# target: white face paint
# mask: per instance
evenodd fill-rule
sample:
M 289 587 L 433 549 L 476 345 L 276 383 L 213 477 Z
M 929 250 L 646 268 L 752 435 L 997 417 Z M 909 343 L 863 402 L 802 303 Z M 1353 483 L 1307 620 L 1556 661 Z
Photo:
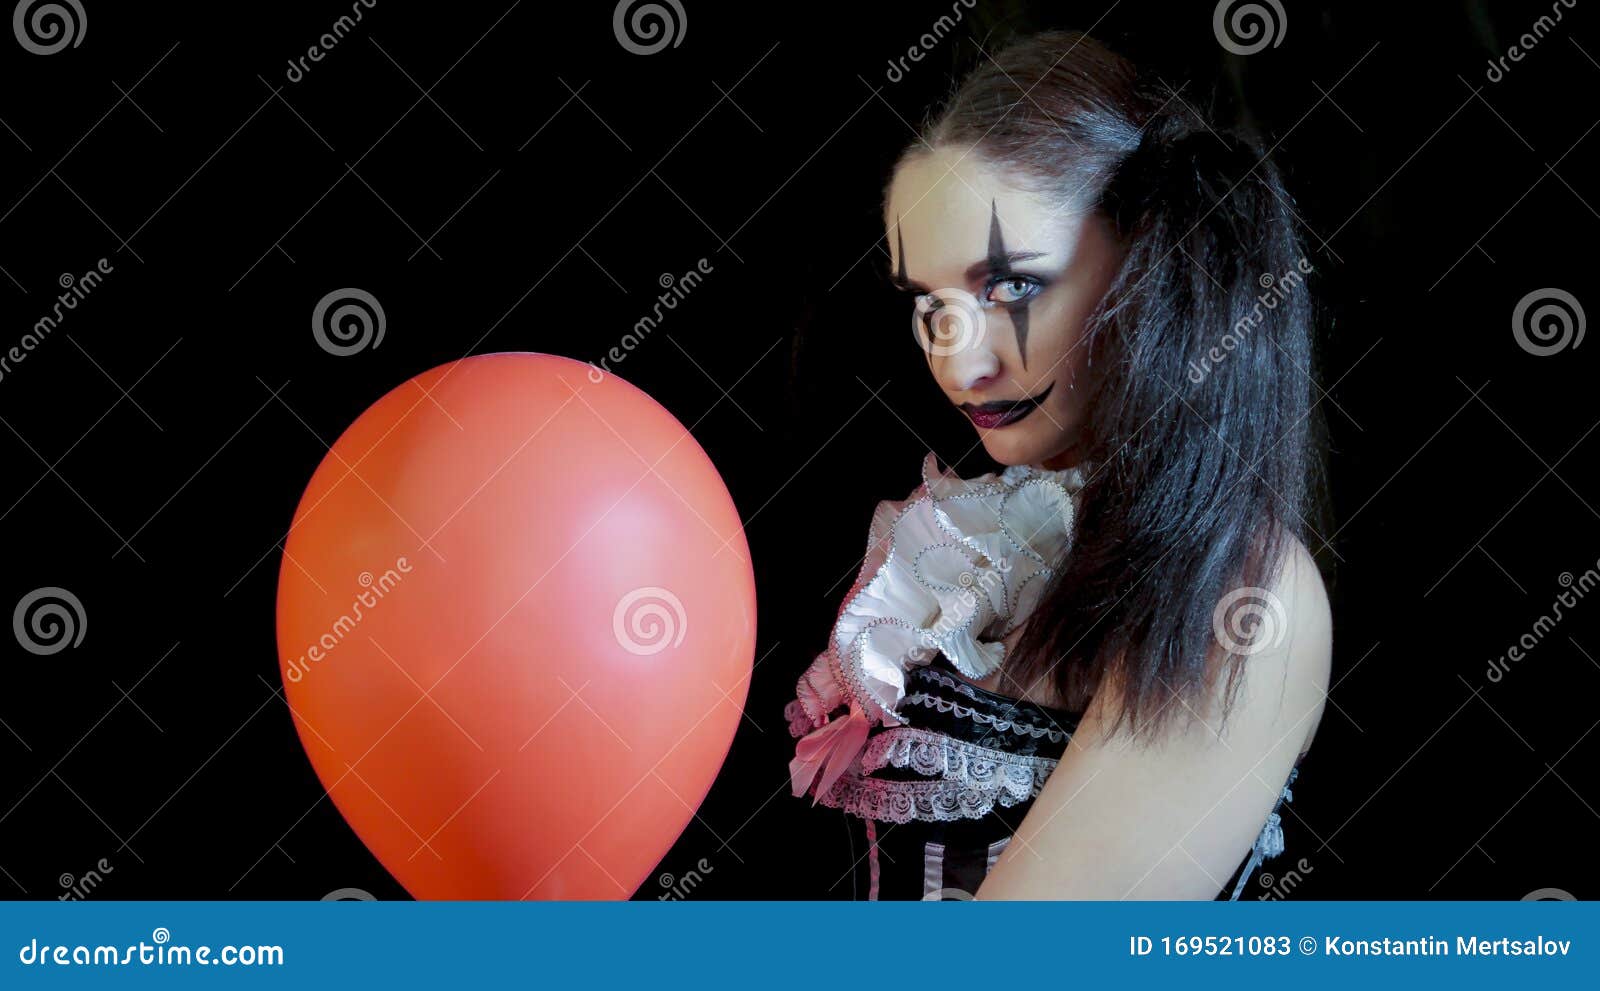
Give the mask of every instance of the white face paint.
M 1023 188 L 966 148 L 942 148 L 903 161 L 891 184 L 885 216 L 895 281 L 911 294 L 915 330 L 935 379 L 948 398 L 970 418 L 989 454 L 1001 464 L 1032 464 L 1072 459 L 1084 416 L 1082 398 L 1088 391 L 1085 325 L 1116 273 L 1122 253 L 1107 221 L 1096 213 L 1065 210 L 1043 195 Z

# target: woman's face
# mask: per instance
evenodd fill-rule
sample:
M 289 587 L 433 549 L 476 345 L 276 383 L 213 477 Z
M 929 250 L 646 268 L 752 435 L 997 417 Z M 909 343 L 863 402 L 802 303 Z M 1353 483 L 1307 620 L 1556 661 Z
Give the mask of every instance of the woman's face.
M 1013 184 L 1002 172 L 962 148 L 939 148 L 905 160 L 892 179 L 885 216 L 893 282 L 911 295 L 913 329 L 939 387 L 973 424 L 990 456 L 1002 464 L 1071 463 L 1084 415 L 1082 397 L 1088 393 L 1085 324 L 1115 276 L 1122 255 L 1107 222 L 1098 213 L 1060 208 L 1054 201 Z

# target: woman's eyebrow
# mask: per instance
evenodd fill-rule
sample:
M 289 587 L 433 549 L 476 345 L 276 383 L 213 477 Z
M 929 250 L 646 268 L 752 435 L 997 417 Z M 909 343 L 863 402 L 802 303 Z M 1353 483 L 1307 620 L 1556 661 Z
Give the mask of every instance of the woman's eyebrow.
M 965 279 L 970 283 L 974 283 L 991 274 L 1010 271 L 1015 264 L 1049 256 L 1051 252 L 1018 250 L 1007 252 L 1002 255 L 987 257 L 970 265 L 964 272 Z M 906 291 L 927 292 L 927 288 L 923 285 L 907 278 L 904 263 L 896 265 L 895 270 L 890 273 L 889 280 L 895 287 Z
M 965 270 L 965 277 L 970 282 L 976 281 L 983 276 L 999 272 L 1008 272 L 1014 264 L 1050 256 L 1050 251 L 1015 250 L 986 256 L 983 260 L 974 263 Z

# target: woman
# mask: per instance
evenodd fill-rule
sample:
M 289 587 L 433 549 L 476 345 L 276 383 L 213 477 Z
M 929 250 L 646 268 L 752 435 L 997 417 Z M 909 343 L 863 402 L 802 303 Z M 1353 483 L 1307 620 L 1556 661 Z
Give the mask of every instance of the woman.
M 931 375 L 1003 471 L 963 481 L 928 461 L 910 498 L 878 506 L 865 561 L 825 650 L 803 675 L 786 713 L 799 740 L 791 769 L 795 793 L 850 812 L 867 837 L 865 892 L 872 898 L 1237 898 L 1260 861 L 1283 849 L 1279 815 L 1322 713 L 1331 656 L 1327 596 L 1304 539 L 1318 460 L 1310 367 L 1309 268 L 1279 174 L 1254 141 L 1212 129 L 1184 100 L 1087 36 L 1051 33 L 1021 41 L 978 68 L 893 170 L 884 212 L 894 284 L 906 293 Z

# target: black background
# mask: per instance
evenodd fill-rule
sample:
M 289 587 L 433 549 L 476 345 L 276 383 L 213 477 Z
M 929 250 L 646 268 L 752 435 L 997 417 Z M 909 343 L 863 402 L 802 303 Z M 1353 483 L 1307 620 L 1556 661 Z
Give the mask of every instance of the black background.
M 59 279 L 106 260 L 113 270 L 50 339 L 0 379 L 0 534 L 5 612 L 38 586 L 64 586 L 82 602 L 88 628 L 81 646 L 38 657 L 4 637 L 0 707 L 0 893 L 50 899 L 105 858 L 98 898 L 319 898 L 339 887 L 405 897 L 323 797 L 280 697 L 272 618 L 280 540 L 325 446 L 368 405 L 406 377 L 470 353 L 536 349 L 596 361 L 652 306 L 659 276 L 711 265 L 707 279 L 618 370 L 687 423 L 720 469 L 748 525 L 763 611 L 748 711 L 721 778 L 660 872 L 711 866 L 692 898 L 848 897 L 849 836 L 838 814 L 787 797 L 784 705 L 855 571 L 873 502 L 909 492 L 925 449 L 968 470 L 985 469 L 969 429 L 939 399 L 886 283 L 878 204 L 887 169 L 928 106 L 1013 31 L 1082 27 L 1150 63 L 1193 104 L 1258 127 L 1288 172 L 1311 247 L 1325 343 L 1318 377 L 1333 440 L 1335 687 L 1286 824 L 1289 861 L 1305 858 L 1296 898 L 1518 898 L 1545 886 L 1594 897 L 1597 603 L 1584 601 L 1497 684 L 1485 671 L 1551 607 L 1563 573 L 1580 575 L 1600 558 L 1592 344 L 1536 358 L 1513 339 L 1512 312 L 1527 293 L 1556 286 L 1595 310 L 1600 24 L 1582 3 L 1495 83 L 1485 73 L 1548 4 L 1290 3 L 1278 46 L 1230 56 L 1212 33 L 1212 3 L 982 4 L 895 82 L 886 68 L 954 5 L 716 5 L 689 0 L 678 46 L 642 57 L 618 44 L 609 3 L 380 4 L 297 83 L 285 71 L 349 4 L 153 5 L 88 1 L 80 45 L 43 57 L 0 39 L 2 345 L 9 347 L 50 310 Z M 341 358 L 318 348 L 308 319 L 319 298 L 346 285 L 373 292 L 388 315 L 383 345 Z

